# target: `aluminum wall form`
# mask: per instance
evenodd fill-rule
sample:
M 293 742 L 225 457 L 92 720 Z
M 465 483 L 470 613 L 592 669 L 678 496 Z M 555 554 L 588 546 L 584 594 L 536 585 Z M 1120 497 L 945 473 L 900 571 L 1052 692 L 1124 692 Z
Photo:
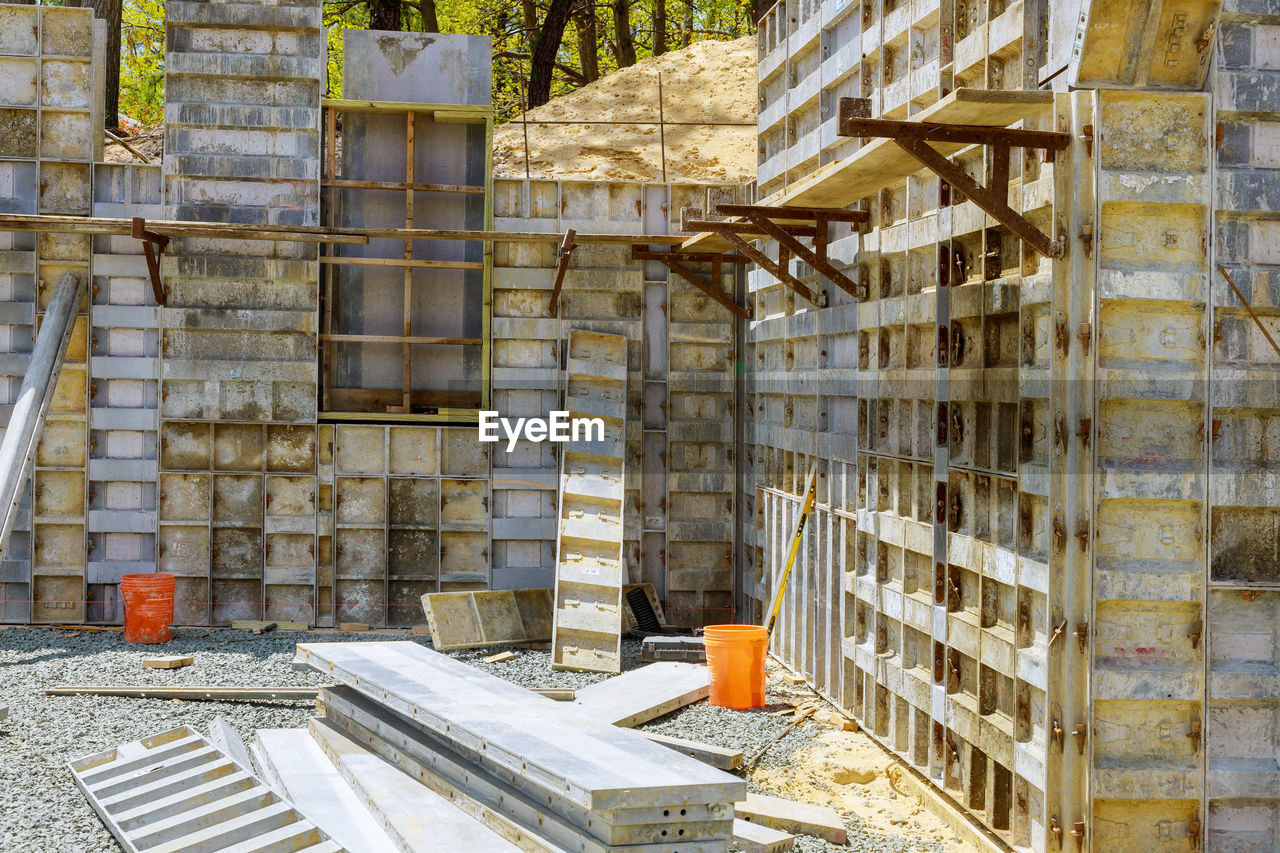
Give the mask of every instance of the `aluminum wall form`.
M 627 452 L 629 345 L 625 336 L 570 329 L 566 359 L 564 408 L 575 430 L 578 423 L 599 423 L 599 433 L 589 431 L 562 446 L 556 547 L 557 559 L 552 647 L 552 668 L 616 673 L 621 671 L 622 589 L 627 577 L 624 556 L 625 473 Z
M 575 249 L 556 318 L 547 307 L 557 264 L 555 250 L 565 229 L 586 233 L 676 233 L 681 208 L 714 209 L 714 204 L 743 199 L 739 187 L 503 180 L 495 181 L 495 228 L 549 233 L 546 244 L 495 242 L 493 374 L 494 408 L 506 416 L 540 416 L 559 406 L 560 364 L 569 327 L 624 334 L 633 342 L 629 383 L 627 504 L 624 519 L 628 580 L 654 583 L 663 595 L 672 625 L 696 625 L 725 620 L 732 603 L 732 571 L 725 571 L 725 561 L 733 559 L 735 537 L 720 522 L 701 523 L 734 501 L 732 475 L 740 466 L 731 441 L 702 434 L 707 425 L 696 420 L 731 401 L 734 368 L 730 314 L 682 281 L 668 278 L 661 264 L 631 262 L 626 246 L 586 244 Z M 552 583 L 557 458 L 554 445 L 520 440 L 510 452 L 505 441 L 494 445 L 494 588 L 546 587 Z M 671 489 L 677 494 L 702 489 L 698 496 L 680 497 L 692 522 L 675 535 L 669 530 Z M 738 272 L 726 267 L 723 286 L 733 288 Z
M 1274 480 L 1274 429 L 1280 418 L 1280 405 L 1274 381 L 1280 360 L 1216 267 L 1207 293 L 1213 342 L 1209 368 L 1213 392 L 1208 401 L 1208 581 L 1206 623 L 1207 691 L 1204 751 L 1205 778 L 1204 849 L 1273 849 L 1280 845 L 1280 700 L 1274 688 L 1280 675 L 1280 598 L 1276 554 L 1280 546 L 1280 499 Z M 1280 54 L 1276 51 L 1280 20 L 1277 9 L 1236 1 L 1223 3 L 1213 88 L 1215 129 L 1214 234 L 1215 263 L 1222 263 L 1274 338 L 1280 301 L 1280 261 L 1274 212 L 1280 188 L 1280 149 L 1275 131 L 1280 105 Z

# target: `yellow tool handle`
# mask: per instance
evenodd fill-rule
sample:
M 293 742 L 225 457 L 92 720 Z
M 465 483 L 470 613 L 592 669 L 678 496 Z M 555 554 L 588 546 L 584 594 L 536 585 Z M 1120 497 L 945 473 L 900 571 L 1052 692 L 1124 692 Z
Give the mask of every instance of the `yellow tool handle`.
M 809 515 L 815 502 L 816 494 L 816 480 L 817 472 L 816 467 L 811 469 L 807 479 L 806 491 L 800 514 L 778 588 L 775 594 L 766 628 L 766 634 L 771 635 L 776 623 L 781 608 L 782 600 L 792 572 Z

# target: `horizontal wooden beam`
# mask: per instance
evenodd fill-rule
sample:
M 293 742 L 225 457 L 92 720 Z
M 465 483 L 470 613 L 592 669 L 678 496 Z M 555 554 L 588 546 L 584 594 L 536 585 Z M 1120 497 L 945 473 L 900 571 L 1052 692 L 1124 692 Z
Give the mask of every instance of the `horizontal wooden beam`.
M 1070 134 L 1061 132 L 982 126 L 894 120 L 841 116 L 838 126 L 838 134 L 842 136 L 895 139 L 909 137 L 925 141 L 988 145 L 1001 144 L 1017 147 L 1058 151 L 1066 148 L 1070 140 Z
M 402 191 L 409 190 L 424 192 L 470 194 L 483 195 L 487 189 L 483 186 L 406 182 L 338 179 L 327 179 L 322 181 L 322 186 L 327 188 L 348 189 L 392 190 Z
M 755 237 L 767 235 L 758 225 L 748 222 L 729 220 L 711 220 L 689 219 L 682 223 L 682 230 L 695 232 L 704 231 L 719 233 L 730 231 L 738 235 Z M 816 233 L 817 229 L 816 225 L 810 224 L 803 225 L 791 224 L 777 226 L 787 233 L 796 236 L 813 237 Z
M 317 336 L 323 341 L 354 343 L 379 343 L 433 346 L 438 345 L 461 346 L 478 346 L 483 344 L 483 339 L 479 338 L 453 337 L 432 337 L 410 336 L 322 333 Z
M 493 107 L 485 105 L 428 104 L 404 102 L 322 98 L 321 106 L 339 112 L 388 113 L 432 113 L 439 121 L 442 117 L 447 120 L 472 119 L 480 123 L 493 117 Z
M 776 222 L 799 220 L 820 222 L 824 221 L 857 223 L 866 222 L 869 218 L 869 212 L 857 210 L 804 207 L 793 207 L 770 205 L 717 204 L 716 209 L 718 213 L 729 216 L 746 217 L 752 214 L 762 215 Z
M 384 267 L 474 270 L 483 270 L 483 262 L 371 257 L 359 257 L 326 255 L 319 258 L 321 264 L 340 266 Z
M 750 259 L 738 254 L 711 252 L 688 252 L 680 250 L 666 251 L 657 251 L 645 250 L 633 245 L 632 252 L 632 259 L 639 260 L 665 261 L 670 256 L 684 263 L 725 263 L 739 265 L 751 263 Z
M 240 225 L 186 221 L 149 220 L 145 221 L 147 230 L 171 238 L 191 238 L 268 240 L 366 245 L 369 238 L 357 230 L 339 230 L 302 226 Z M 0 231 L 72 233 L 132 236 L 134 220 L 125 218 L 71 216 L 44 214 L 0 214 Z

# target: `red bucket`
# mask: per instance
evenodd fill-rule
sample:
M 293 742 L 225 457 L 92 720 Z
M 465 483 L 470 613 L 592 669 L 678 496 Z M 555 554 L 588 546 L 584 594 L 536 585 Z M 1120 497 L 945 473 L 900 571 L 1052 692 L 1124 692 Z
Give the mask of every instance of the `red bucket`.
M 119 584 L 124 607 L 124 640 L 129 643 L 148 644 L 167 642 L 172 639 L 172 625 L 174 614 L 175 580 L 173 575 L 160 573 L 123 574 Z

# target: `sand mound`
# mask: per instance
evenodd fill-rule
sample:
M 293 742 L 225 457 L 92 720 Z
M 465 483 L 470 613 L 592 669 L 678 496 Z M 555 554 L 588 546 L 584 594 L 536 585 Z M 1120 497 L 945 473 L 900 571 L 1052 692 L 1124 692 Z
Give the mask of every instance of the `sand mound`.
M 670 126 L 665 127 L 665 161 L 668 182 L 741 183 L 754 179 L 756 170 L 756 41 L 753 35 L 733 41 L 703 41 L 615 72 L 527 113 L 528 120 L 617 121 L 659 121 L 658 73 L 662 80 L 662 118 L 667 122 L 728 122 L 749 125 L 740 127 Z M 531 125 L 527 125 L 529 175 L 534 178 L 635 181 L 657 181 L 663 178 L 663 146 L 658 125 Z M 525 129 L 518 118 L 494 129 L 494 177 L 525 178 Z

